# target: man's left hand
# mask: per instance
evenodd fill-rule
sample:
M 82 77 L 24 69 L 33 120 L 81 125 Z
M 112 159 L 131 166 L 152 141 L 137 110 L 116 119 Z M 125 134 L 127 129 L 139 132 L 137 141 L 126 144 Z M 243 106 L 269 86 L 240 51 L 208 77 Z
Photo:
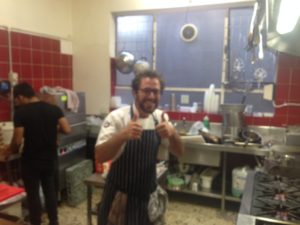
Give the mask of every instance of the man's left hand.
M 156 127 L 156 131 L 162 139 L 163 138 L 168 138 L 170 137 L 176 132 L 173 126 L 170 125 L 168 121 L 165 120 L 164 115 L 166 113 L 162 113 L 162 116 L 161 123 L 159 123 Z

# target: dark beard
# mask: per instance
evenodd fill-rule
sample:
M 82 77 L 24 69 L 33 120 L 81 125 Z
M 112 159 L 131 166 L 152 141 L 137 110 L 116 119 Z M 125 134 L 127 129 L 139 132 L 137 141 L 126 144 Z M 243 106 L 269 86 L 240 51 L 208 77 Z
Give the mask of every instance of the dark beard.
M 144 113 L 151 114 L 154 112 L 158 105 L 156 102 L 152 102 L 155 104 L 155 107 L 154 107 L 150 109 L 149 109 L 145 107 L 144 106 L 144 102 L 146 101 L 144 101 L 140 103 L 139 106 L 140 108 Z

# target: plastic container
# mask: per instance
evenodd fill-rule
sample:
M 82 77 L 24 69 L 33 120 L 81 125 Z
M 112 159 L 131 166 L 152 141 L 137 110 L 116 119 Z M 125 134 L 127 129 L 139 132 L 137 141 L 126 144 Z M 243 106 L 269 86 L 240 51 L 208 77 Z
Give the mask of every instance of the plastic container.
M 183 188 L 184 184 L 184 179 L 174 176 L 169 176 L 167 177 L 168 187 L 175 190 L 181 190 Z
M 201 187 L 204 189 L 211 189 L 212 183 L 214 178 L 218 175 L 219 171 L 215 169 L 209 168 L 205 169 L 200 175 L 201 183 Z
M 243 167 L 238 167 L 232 170 L 232 195 L 235 197 L 241 197 L 243 193 L 245 186 L 247 176 L 249 167 L 245 166 Z
M 113 160 L 106 161 L 108 162 L 100 163 L 96 161 L 98 160 L 95 160 L 95 168 L 96 172 L 101 174 L 102 176 L 102 177 L 106 178 L 110 169 L 112 161 Z

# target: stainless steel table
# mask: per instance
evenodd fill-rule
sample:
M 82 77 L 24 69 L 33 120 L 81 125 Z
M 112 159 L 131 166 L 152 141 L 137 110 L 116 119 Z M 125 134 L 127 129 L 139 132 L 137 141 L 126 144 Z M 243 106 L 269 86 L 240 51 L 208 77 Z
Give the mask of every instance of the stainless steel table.
M 87 186 L 87 225 L 92 225 L 92 215 L 98 215 L 98 211 L 97 209 L 93 209 L 92 202 L 92 197 L 93 187 L 99 188 L 103 188 L 105 184 L 105 179 L 98 173 L 94 173 L 89 177 L 84 180 L 84 182 Z

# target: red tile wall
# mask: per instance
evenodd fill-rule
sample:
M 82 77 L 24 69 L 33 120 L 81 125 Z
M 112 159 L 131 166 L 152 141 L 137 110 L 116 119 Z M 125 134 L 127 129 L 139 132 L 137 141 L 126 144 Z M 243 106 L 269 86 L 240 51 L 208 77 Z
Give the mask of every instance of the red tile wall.
M 8 74 L 9 70 L 9 60 L 8 39 L 8 35 L 7 31 L 3 30 L 0 29 L 0 80 L 7 79 Z M 10 117 L 10 102 L 0 97 L 0 121 L 4 120 L 8 120 Z
M 60 51 L 60 42 L 59 40 L 28 34 L 13 31 L 11 34 L 12 66 L 13 72 L 19 73 L 19 82 L 26 81 L 32 85 L 37 92 L 39 91 L 40 87 L 45 85 L 50 86 L 60 86 L 68 89 L 72 89 L 73 70 L 72 65 L 72 55 L 62 54 Z M 8 31 L 6 30 L 0 29 L 0 79 L 3 80 L 3 79 L 7 80 L 10 69 L 9 66 L 9 50 Z M 0 99 L 0 121 L 10 120 L 10 103 L 4 99 Z

